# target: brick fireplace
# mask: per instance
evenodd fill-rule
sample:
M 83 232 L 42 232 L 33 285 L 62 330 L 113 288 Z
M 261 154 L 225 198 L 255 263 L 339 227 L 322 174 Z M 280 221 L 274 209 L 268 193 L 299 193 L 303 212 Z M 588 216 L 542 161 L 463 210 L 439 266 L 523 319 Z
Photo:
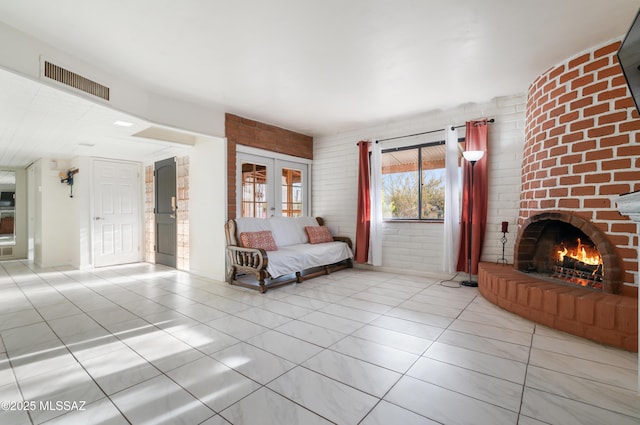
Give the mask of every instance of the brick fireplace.
M 615 55 L 621 42 L 613 42 L 581 54 L 545 72 L 532 83 L 528 93 L 518 232 L 514 254 L 514 268 L 483 264 L 479 273 L 479 289 L 486 298 L 504 308 L 543 324 L 600 342 L 636 351 L 638 332 L 637 314 L 638 252 L 637 224 L 617 211 L 615 201 L 619 195 L 640 189 L 640 120 Z M 544 260 L 535 259 L 539 237 L 547 237 L 543 244 L 552 245 L 550 233 L 570 233 L 577 228 L 576 235 L 595 247 L 602 257 L 603 273 L 601 285 L 597 283 L 587 288 L 565 285 L 524 272 L 544 269 Z

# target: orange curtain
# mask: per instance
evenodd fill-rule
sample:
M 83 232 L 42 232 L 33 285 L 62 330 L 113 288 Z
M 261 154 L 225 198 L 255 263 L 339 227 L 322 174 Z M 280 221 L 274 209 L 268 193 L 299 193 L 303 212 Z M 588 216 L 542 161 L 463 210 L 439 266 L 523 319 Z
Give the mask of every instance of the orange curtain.
M 368 150 L 369 142 L 365 141 L 358 142 L 359 156 L 358 185 L 357 215 L 355 257 L 356 263 L 367 263 L 368 257 L 370 234 L 370 185 L 369 162 L 369 154 Z
M 487 217 L 488 189 L 488 160 L 487 141 L 488 125 L 486 120 L 466 122 L 465 151 L 485 151 L 484 155 L 473 167 L 473 194 L 471 194 L 471 180 L 472 166 L 470 162 L 464 160 L 464 168 L 461 224 L 460 233 L 460 240 L 457 267 L 457 271 L 468 272 L 469 240 L 469 209 L 470 195 L 473 199 L 472 206 L 472 226 L 471 237 L 471 274 L 477 274 L 485 237 Z

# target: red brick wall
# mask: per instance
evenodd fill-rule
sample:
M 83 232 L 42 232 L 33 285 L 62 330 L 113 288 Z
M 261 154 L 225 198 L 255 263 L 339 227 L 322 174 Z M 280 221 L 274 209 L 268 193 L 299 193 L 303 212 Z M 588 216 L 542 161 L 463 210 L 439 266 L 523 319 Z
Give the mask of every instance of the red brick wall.
M 225 135 L 227 139 L 228 161 L 227 167 L 228 171 L 228 218 L 236 218 L 236 145 L 243 145 L 307 159 L 313 159 L 313 138 L 309 136 L 230 114 L 225 114 Z
M 532 83 L 529 89 L 526 116 L 526 136 L 523 159 L 522 190 L 520 204 L 519 226 L 532 215 L 549 210 L 570 211 L 592 222 L 609 237 L 623 261 L 625 272 L 624 282 L 633 284 L 638 271 L 638 237 L 635 222 L 617 212 L 615 201 L 619 194 L 640 190 L 640 120 L 616 57 L 620 42 L 615 42 L 579 55 L 545 72 Z

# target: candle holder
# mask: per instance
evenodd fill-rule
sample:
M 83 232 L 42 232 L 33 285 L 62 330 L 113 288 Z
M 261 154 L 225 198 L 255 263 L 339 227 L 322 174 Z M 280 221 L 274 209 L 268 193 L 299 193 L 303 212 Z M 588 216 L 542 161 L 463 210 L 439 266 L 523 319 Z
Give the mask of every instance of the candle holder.
M 508 233 L 508 222 L 504 221 L 503 223 L 502 221 L 502 231 L 503 235 L 501 239 L 500 240 L 502 244 L 502 257 L 498 259 L 496 263 L 501 263 L 505 265 L 507 264 L 507 260 L 505 257 L 505 247 L 507 240 L 506 234 Z

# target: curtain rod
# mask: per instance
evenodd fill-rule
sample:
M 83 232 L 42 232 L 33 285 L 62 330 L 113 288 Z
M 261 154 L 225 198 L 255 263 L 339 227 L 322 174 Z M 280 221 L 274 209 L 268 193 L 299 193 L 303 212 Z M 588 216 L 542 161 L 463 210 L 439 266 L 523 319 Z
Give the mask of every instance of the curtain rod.
M 495 121 L 495 119 L 493 118 L 485 120 L 479 120 L 480 122 L 485 121 L 483 122 L 487 124 L 490 123 L 494 123 Z M 455 130 L 453 129 L 458 128 L 464 127 L 467 125 L 465 124 L 462 125 L 454 126 L 451 127 L 451 130 Z
M 375 143 L 387 141 L 404 138 L 411 137 L 428 134 L 443 131 L 446 129 L 442 128 L 444 129 L 440 129 L 422 132 L 408 135 L 394 137 L 376 140 Z M 487 123 L 494 123 L 496 119 L 493 118 L 486 120 L 481 120 L 479 121 L 484 121 Z M 456 128 L 461 128 L 466 126 L 466 124 L 456 126 L 452 126 L 451 129 L 452 130 Z

